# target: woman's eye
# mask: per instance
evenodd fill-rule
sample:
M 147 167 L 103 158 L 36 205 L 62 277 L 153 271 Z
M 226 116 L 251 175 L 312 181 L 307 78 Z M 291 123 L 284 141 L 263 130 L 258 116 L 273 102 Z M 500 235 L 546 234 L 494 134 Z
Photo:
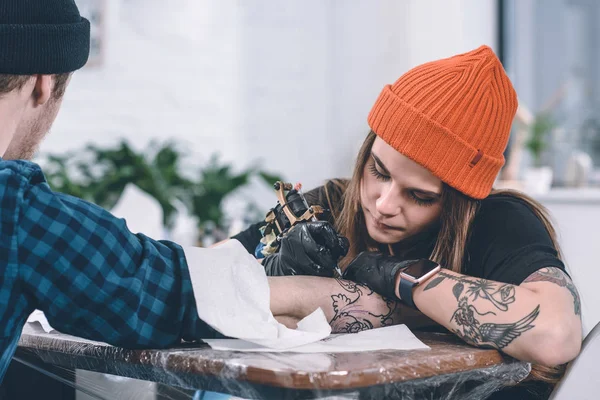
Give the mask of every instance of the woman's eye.
M 413 192 L 411 192 L 410 197 L 419 205 L 426 206 L 430 206 L 434 204 L 436 200 L 435 198 L 426 197 L 422 197 L 417 194 Z
M 369 169 L 372 175 L 375 176 L 376 179 L 383 181 L 389 181 L 390 179 L 390 177 L 389 176 L 382 173 L 378 170 L 374 162 L 371 162 L 369 165 Z

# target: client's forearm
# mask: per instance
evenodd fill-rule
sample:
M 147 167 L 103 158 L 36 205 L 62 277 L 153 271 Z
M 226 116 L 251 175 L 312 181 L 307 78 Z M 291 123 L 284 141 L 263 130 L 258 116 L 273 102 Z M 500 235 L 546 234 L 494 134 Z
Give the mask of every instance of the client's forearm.
M 334 332 L 356 332 L 377 327 L 393 325 L 403 322 L 400 316 L 401 305 L 393 301 L 387 301 L 367 287 L 343 280 L 330 278 L 322 278 L 310 276 L 285 276 L 283 277 L 269 277 L 271 296 L 271 308 L 274 315 L 281 322 L 290 327 L 290 320 L 300 320 L 318 308 L 322 308 Z

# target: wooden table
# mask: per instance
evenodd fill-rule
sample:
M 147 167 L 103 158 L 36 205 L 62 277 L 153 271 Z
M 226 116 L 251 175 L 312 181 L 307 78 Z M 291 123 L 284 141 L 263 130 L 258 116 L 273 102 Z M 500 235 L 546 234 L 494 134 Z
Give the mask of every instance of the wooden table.
M 58 365 L 64 368 L 81 369 L 156 382 L 188 389 L 200 389 L 223 392 L 246 398 L 315 398 L 337 394 L 359 394 L 361 398 L 381 398 L 392 395 L 418 399 L 419 394 L 441 391 L 447 395 L 454 389 L 457 398 L 482 398 L 500 387 L 517 383 L 528 375 L 531 366 L 502 355 L 498 351 L 468 346 L 452 335 L 439 333 L 415 333 L 423 342 L 430 346 L 431 350 L 391 351 L 321 354 L 281 353 L 250 353 L 215 351 L 205 345 L 164 350 L 126 350 L 57 333 L 33 333 L 25 329 L 16 352 L 16 359 L 35 365 Z

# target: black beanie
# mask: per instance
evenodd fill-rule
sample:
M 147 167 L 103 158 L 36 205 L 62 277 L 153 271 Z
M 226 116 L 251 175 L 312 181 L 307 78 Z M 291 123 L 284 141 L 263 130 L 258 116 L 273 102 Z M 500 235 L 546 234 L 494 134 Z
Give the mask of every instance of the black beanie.
M 0 74 L 30 75 L 39 74 L 56 74 L 72 72 L 84 66 L 88 60 L 90 48 L 90 26 L 89 21 L 81 16 L 74 0 L 0 0 Z

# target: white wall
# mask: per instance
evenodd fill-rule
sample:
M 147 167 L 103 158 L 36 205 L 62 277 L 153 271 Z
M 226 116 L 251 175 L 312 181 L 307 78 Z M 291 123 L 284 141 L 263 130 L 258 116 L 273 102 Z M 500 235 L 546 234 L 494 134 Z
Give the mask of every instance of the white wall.
M 83 69 L 75 75 L 66 96 L 62 111 L 43 150 L 54 151 L 81 146 L 90 141 L 109 145 L 119 138 L 125 137 L 142 147 L 152 138 L 177 138 L 186 141 L 196 153 L 205 154 L 220 148 L 233 139 L 236 132 L 235 110 L 237 109 L 239 67 L 235 7 L 229 1 L 173 0 L 107 0 L 110 26 L 107 39 L 107 57 L 105 65 L 100 68 Z M 230 158 L 233 152 L 225 151 Z
M 483 43 L 495 46 L 495 0 L 390 0 L 320 1 L 292 0 L 284 2 L 261 0 L 107 0 L 109 14 L 107 58 L 104 67 L 83 69 L 75 75 L 52 134 L 42 147 L 42 151 L 57 152 L 78 147 L 92 141 L 106 146 L 125 136 L 137 147 L 144 147 L 151 138 L 176 138 L 184 143 L 197 160 L 206 160 L 212 152 L 219 151 L 224 159 L 241 167 L 262 158 L 264 167 L 281 173 L 289 180 L 302 182 L 311 188 L 331 176 L 349 176 L 356 152 L 368 130 L 366 118 L 370 108 L 384 84 L 392 82 L 408 69 L 420 63 L 472 49 Z M 251 192 L 265 207 L 271 205 L 274 197 L 265 187 Z
M 415 0 L 407 2 L 409 11 L 408 25 L 405 34 L 409 36 L 408 54 L 410 58 L 410 67 L 438 58 L 450 56 L 471 50 L 485 43 L 496 50 L 497 44 L 496 36 L 497 28 L 497 9 L 495 0 Z

